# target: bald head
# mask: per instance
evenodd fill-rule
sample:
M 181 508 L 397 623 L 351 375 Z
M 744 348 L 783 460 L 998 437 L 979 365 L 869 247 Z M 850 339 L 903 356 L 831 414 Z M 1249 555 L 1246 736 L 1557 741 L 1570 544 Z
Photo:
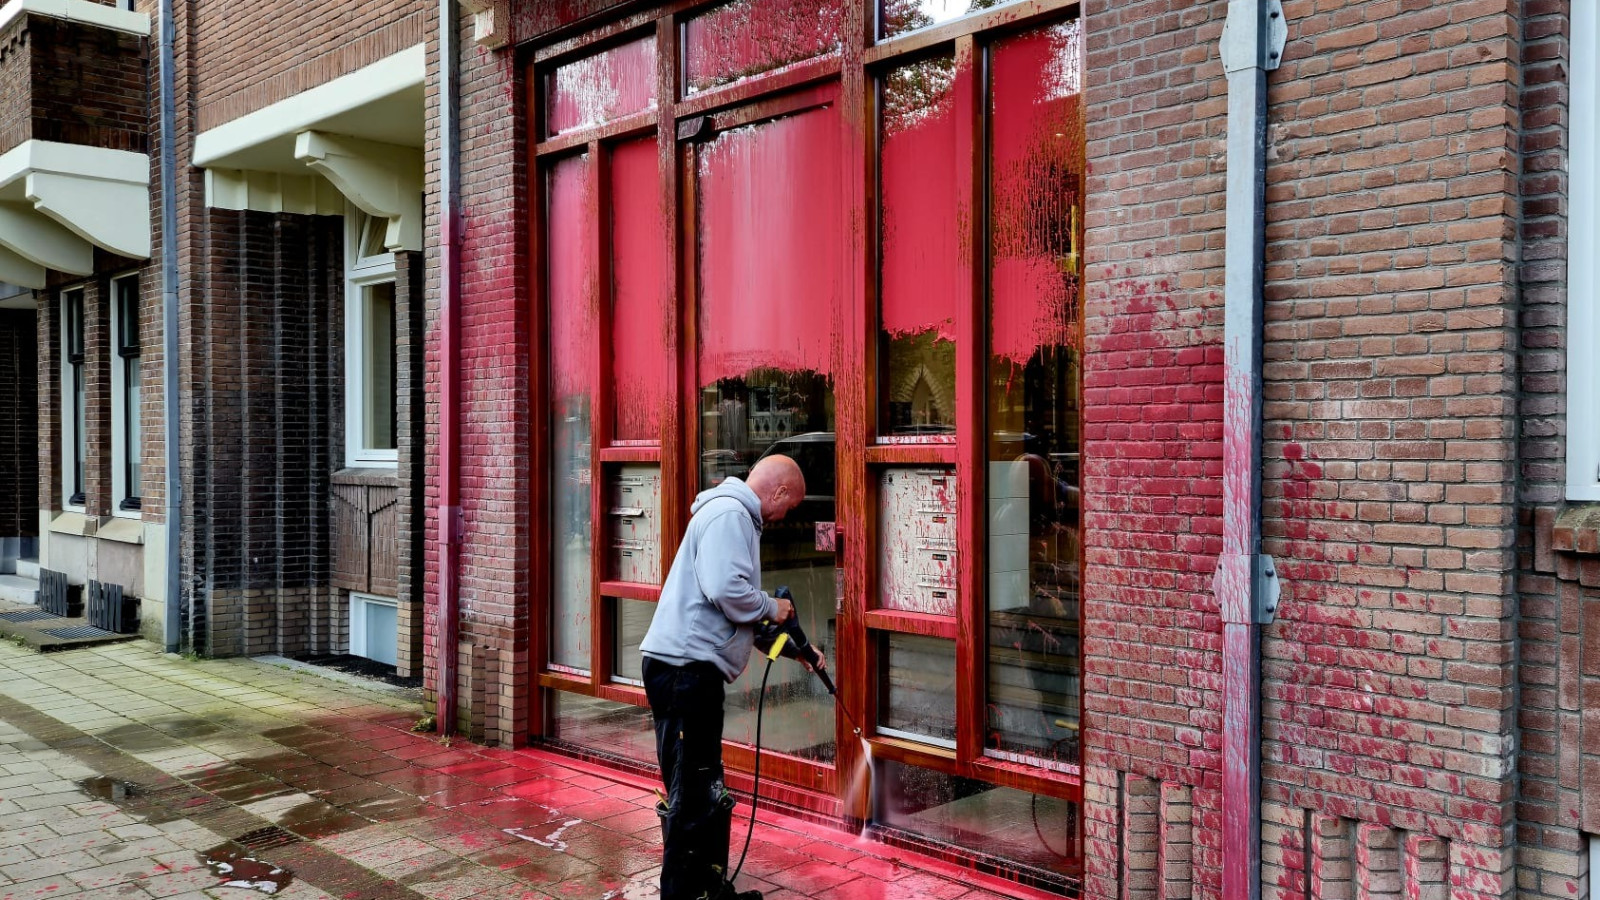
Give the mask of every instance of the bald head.
M 799 466 L 790 456 L 772 455 L 758 461 L 746 478 L 746 484 L 760 499 L 763 522 L 779 522 L 790 511 L 802 501 L 805 495 L 805 478 Z

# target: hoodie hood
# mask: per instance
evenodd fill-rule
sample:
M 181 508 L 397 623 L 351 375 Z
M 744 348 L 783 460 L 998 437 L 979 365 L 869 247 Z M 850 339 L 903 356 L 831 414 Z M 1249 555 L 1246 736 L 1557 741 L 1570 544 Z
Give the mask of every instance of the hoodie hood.
M 727 497 L 738 500 L 748 512 L 758 533 L 762 530 L 763 524 L 760 500 L 742 479 L 730 475 L 716 486 L 698 494 L 691 507 L 691 513 L 697 513 L 708 503 L 716 499 Z

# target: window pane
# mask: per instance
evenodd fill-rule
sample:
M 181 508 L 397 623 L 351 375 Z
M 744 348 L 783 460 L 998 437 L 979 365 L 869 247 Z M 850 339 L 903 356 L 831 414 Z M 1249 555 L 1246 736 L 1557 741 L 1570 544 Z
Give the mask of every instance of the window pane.
M 647 708 L 609 701 L 563 691 L 549 691 L 551 738 L 602 754 L 655 766 L 657 762 L 654 743 L 655 735 L 651 711 Z
M 142 497 L 141 465 L 142 461 L 141 378 L 140 358 L 136 356 L 125 360 L 125 406 L 124 419 L 126 430 L 126 446 L 127 476 L 126 495 L 130 498 Z
M 955 644 L 951 640 L 895 633 L 883 634 L 880 644 L 878 732 L 894 736 L 905 737 L 950 748 L 955 748 L 956 726 Z
M 639 648 L 653 618 L 657 603 L 616 598 L 611 601 L 614 605 L 614 658 L 612 664 L 614 680 L 642 687 L 642 660 Z
M 784 584 L 792 588 L 803 627 L 814 641 L 832 648 L 837 591 L 834 554 L 816 548 L 815 523 L 834 521 L 834 405 L 831 354 L 843 281 L 844 212 L 838 157 L 837 111 L 831 107 L 730 130 L 698 148 L 698 367 L 701 425 L 701 483 L 704 488 L 743 474 L 765 453 L 789 455 L 799 463 L 807 482 L 806 500 L 782 521 L 765 527 L 762 539 L 763 585 L 769 592 Z M 774 667 L 763 742 L 773 749 L 827 762 L 835 755 L 834 703 L 814 676 L 791 664 Z M 726 736 L 731 740 L 752 742 L 763 661 L 758 657 L 730 690 Z
M 953 56 L 944 55 L 891 70 L 882 81 L 880 187 L 880 317 L 879 434 L 898 436 L 952 434 L 955 397 L 955 310 L 961 291 L 957 229 L 961 216 L 956 206 L 957 167 L 952 93 L 955 71 Z
M 657 142 L 653 137 L 617 145 L 611 157 L 613 303 L 612 344 L 615 402 L 615 440 L 659 442 L 661 425 L 676 389 L 672 289 L 667 261 L 666 222 L 672 217 L 662 212 Z
M 548 173 L 548 229 L 546 237 L 548 275 L 550 371 L 552 398 L 551 443 L 553 464 L 551 510 L 553 541 L 550 663 L 583 673 L 591 669 L 592 562 L 592 431 L 591 414 L 596 346 L 596 264 L 589 254 L 587 236 L 593 225 L 590 203 L 589 158 L 585 155 L 559 161 Z
M 1015 0 L 882 0 L 880 24 L 880 36 L 886 38 L 943 23 L 967 14 L 1005 5 Z
M 1079 86 L 1080 30 L 1076 21 L 1024 33 L 995 43 L 991 53 L 990 315 L 988 391 L 989 451 L 989 645 L 987 749 L 993 754 L 1068 767 L 1076 761 L 1080 664 L 1079 658 L 1081 309 L 1077 251 L 1081 225 L 1083 138 Z
M 398 613 L 397 607 L 386 604 L 367 602 L 364 606 L 366 656 L 372 660 L 390 665 L 397 665 L 397 647 Z
M 838 52 L 842 45 L 844 15 L 841 0 L 735 0 L 689 20 L 685 28 L 687 81 L 686 92 L 692 94 L 809 59 Z
M 395 284 L 390 282 L 365 287 L 364 354 L 364 447 L 368 449 L 391 450 L 397 447 L 395 436 Z
M 547 134 L 551 135 L 606 122 L 655 107 L 656 51 L 654 36 L 648 36 L 560 66 L 546 78 L 547 102 L 545 110 Z
M 79 496 L 84 494 L 85 463 L 87 455 L 86 416 L 86 384 L 84 366 L 81 362 L 72 366 L 72 376 L 74 384 L 73 430 L 75 439 L 73 476 L 74 480 L 73 494 Z
M 881 824 L 954 846 L 966 852 L 1032 870 L 1012 873 L 1060 889 L 1082 875 L 1078 829 L 1079 811 L 1075 803 L 889 761 L 884 761 L 876 767 L 874 812 Z

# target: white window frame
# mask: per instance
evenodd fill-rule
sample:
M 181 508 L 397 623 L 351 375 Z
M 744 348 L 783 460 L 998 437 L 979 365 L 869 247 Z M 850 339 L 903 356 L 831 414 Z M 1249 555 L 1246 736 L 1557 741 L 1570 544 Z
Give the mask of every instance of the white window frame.
M 398 611 L 398 603 L 396 599 L 355 592 L 350 592 L 349 597 L 349 651 L 351 655 L 383 662 L 372 657 L 367 642 L 367 624 L 366 617 L 369 607 L 376 605 L 388 607 Z M 396 665 L 398 662 L 398 620 L 396 630 Z
M 1567 323 L 1566 448 L 1566 499 L 1574 501 L 1600 501 L 1600 352 L 1600 287 L 1597 283 L 1597 258 L 1600 254 L 1600 151 L 1600 74 L 1594 54 L 1600 51 L 1600 12 L 1594 2 L 1572 3 L 1570 67 L 1569 204 Z
M 345 237 L 346 274 L 345 289 L 345 409 L 346 465 L 352 467 L 397 467 L 398 449 L 372 449 L 364 446 L 365 422 L 365 347 L 366 289 L 379 284 L 398 281 L 394 253 L 388 252 L 362 257 L 361 252 L 375 230 L 380 234 L 387 224 L 386 220 L 368 216 L 353 205 L 347 206 Z
M 132 279 L 139 289 L 139 273 L 135 271 L 112 277 L 107 294 L 110 309 L 109 354 L 111 382 L 111 417 L 112 513 L 116 516 L 137 519 L 142 517 L 142 509 L 124 509 L 122 503 L 129 498 L 127 479 L 127 434 L 125 361 L 120 354 L 122 309 L 118 292 L 119 283 Z M 143 298 L 141 290 L 140 307 L 143 316 Z M 141 439 L 141 463 L 144 457 L 143 443 Z
M 78 477 L 76 453 L 78 430 L 73 366 L 70 360 L 70 339 L 71 321 L 69 296 L 78 295 L 84 321 L 80 322 L 85 344 L 87 339 L 87 291 L 84 285 L 61 289 L 57 294 L 59 310 L 59 415 L 61 438 L 60 454 L 61 472 L 60 496 L 63 511 L 86 513 L 87 484 L 85 484 L 85 503 L 73 503 L 74 487 Z M 84 376 L 86 384 L 89 375 L 86 356 Z M 87 465 L 87 447 L 83 464 Z

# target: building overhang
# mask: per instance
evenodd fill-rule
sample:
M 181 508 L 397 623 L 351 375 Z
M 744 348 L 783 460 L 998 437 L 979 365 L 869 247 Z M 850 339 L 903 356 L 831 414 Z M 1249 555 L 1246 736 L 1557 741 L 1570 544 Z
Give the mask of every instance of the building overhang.
M 144 153 L 30 139 L 0 156 L 0 281 L 35 289 L 45 288 L 47 269 L 83 276 L 94 272 L 94 247 L 135 260 L 148 258 L 151 254 L 149 176 L 149 159 Z
M 11 0 L 0 7 L 0 31 L 4 31 L 15 20 L 26 13 L 115 30 L 142 37 L 149 37 L 151 22 L 147 14 L 125 10 L 85 0 Z
M 424 170 L 426 47 L 419 44 L 351 73 L 197 135 L 192 163 L 206 170 L 206 203 L 215 208 L 320 214 L 342 214 L 345 200 L 372 216 L 388 220 L 386 247 L 391 250 L 421 250 Z

